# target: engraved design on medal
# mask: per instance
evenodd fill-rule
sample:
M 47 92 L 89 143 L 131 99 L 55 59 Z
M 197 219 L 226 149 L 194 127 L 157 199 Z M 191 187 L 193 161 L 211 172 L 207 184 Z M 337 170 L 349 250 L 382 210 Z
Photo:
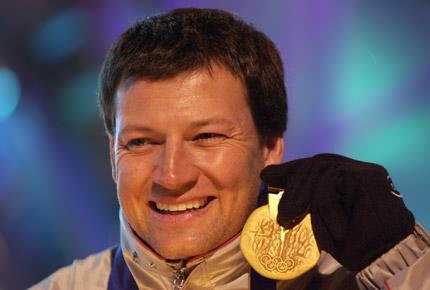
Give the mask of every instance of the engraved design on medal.
M 312 230 L 303 223 L 298 225 L 292 229 L 286 229 L 282 227 L 269 217 L 267 217 L 260 220 L 258 224 L 251 233 L 253 235 L 251 247 L 256 256 L 258 261 L 265 270 L 272 272 L 285 273 L 290 272 L 298 268 L 306 267 L 310 263 L 315 247 L 312 243 L 312 239 L 313 235 Z
M 269 193 L 268 198 L 268 204 L 258 208 L 252 212 L 244 226 L 241 236 L 240 247 L 246 259 L 254 270 L 261 275 L 270 279 L 281 280 L 293 279 L 301 275 L 315 266 L 319 260 L 320 254 L 312 229 L 311 214 L 307 213 L 301 221 L 292 228 L 288 229 L 281 226 L 276 222 L 278 214 L 278 208 L 279 202 L 282 197 L 283 191 L 276 194 Z

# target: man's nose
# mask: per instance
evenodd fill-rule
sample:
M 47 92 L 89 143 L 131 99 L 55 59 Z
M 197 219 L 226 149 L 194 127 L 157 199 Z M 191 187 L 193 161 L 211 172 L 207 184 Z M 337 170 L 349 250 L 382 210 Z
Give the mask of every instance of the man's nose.
M 153 181 L 156 185 L 161 186 L 163 191 L 173 192 L 177 194 L 181 194 L 192 188 L 198 180 L 199 172 L 193 163 L 189 152 L 184 147 L 186 146 L 181 142 L 169 142 L 169 141 L 164 144 L 157 161 L 155 171 L 153 177 Z

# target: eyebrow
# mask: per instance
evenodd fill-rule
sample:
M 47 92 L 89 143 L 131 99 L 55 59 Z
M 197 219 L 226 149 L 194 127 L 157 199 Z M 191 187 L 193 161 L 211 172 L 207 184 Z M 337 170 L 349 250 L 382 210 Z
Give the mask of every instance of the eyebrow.
M 194 128 L 198 128 L 210 125 L 225 125 L 231 127 L 233 126 L 232 122 L 226 119 L 222 118 L 218 118 L 214 117 L 215 118 L 209 118 L 195 121 L 191 122 L 190 126 Z
M 233 127 L 233 126 L 232 122 L 226 119 L 220 118 L 206 118 L 208 119 L 204 119 L 190 122 L 190 127 L 194 129 L 195 129 L 203 127 L 210 125 L 221 125 L 228 126 L 229 128 Z M 130 132 L 153 132 L 157 131 L 157 130 L 149 126 L 139 125 L 127 125 L 119 131 L 119 135 L 124 134 Z
M 135 131 L 140 132 L 149 132 L 154 131 L 156 130 L 152 128 L 147 126 L 137 125 L 128 125 L 126 126 L 120 130 L 119 129 L 118 135 L 121 135 L 126 133 Z

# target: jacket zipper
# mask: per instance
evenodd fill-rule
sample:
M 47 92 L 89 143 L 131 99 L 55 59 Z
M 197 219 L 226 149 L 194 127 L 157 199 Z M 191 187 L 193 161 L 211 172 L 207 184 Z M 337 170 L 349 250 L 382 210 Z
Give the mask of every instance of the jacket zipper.
M 185 283 L 185 281 L 187 277 L 187 268 L 185 267 L 179 269 L 174 272 L 173 283 L 173 290 L 181 290 L 183 287 Z

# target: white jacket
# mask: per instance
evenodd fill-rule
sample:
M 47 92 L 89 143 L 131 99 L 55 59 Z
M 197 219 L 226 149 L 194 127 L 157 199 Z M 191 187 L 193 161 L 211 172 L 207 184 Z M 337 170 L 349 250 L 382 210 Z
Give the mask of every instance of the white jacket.
M 179 270 L 189 273 L 184 281 L 183 287 L 178 289 L 190 290 L 199 289 L 250 289 L 250 268 L 240 251 L 239 242 L 239 236 L 234 237 L 228 242 L 207 255 L 193 258 L 186 262 L 170 263 L 146 247 L 131 229 L 120 210 L 121 240 L 121 248 L 125 262 L 124 266 L 132 275 L 139 289 L 172 289 L 175 277 Z M 430 235 L 420 225 L 416 225 L 415 232 L 406 238 L 393 248 L 359 273 L 349 272 L 338 263 L 329 254 L 322 252 L 321 257 L 316 267 L 303 275 L 293 280 L 276 282 L 276 289 L 289 289 L 293 290 L 312 289 L 383 289 L 392 290 L 396 289 L 409 290 L 430 289 Z M 82 260 L 76 260 L 72 265 L 62 268 L 38 284 L 30 288 L 30 290 L 75 290 L 80 289 L 107 290 L 112 267 L 112 250 L 108 249 L 100 253 L 89 256 Z

